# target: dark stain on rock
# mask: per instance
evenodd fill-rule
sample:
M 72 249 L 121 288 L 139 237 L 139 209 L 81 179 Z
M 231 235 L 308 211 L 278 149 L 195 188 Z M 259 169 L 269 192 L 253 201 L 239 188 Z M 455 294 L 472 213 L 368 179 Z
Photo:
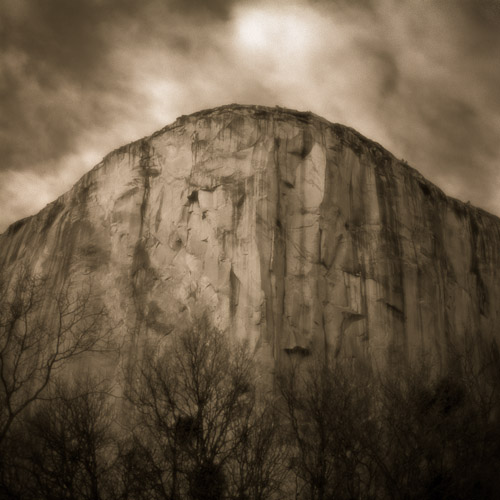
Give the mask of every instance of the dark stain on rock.
M 335 357 L 337 358 L 340 354 L 342 350 L 343 345 L 345 341 L 345 335 L 349 327 L 353 324 L 357 322 L 365 319 L 365 315 L 348 311 L 344 311 L 342 314 L 343 318 L 340 327 L 339 338 L 338 343 L 335 350 Z
M 88 184 L 82 186 L 76 190 L 76 196 L 72 198 L 71 207 L 81 207 L 87 204 L 89 199 L 92 188 L 92 184 Z
M 147 217 L 150 203 L 151 178 L 156 176 L 154 173 L 155 169 L 151 167 L 154 161 L 154 153 L 151 146 L 147 140 L 143 140 L 140 144 L 140 167 L 143 174 L 144 181 L 143 190 L 143 199 L 140 208 L 140 225 L 138 238 L 134 250 L 131 270 L 133 297 L 137 318 L 140 321 L 145 320 L 147 315 L 147 299 L 157 279 L 157 273 L 151 263 L 148 248 L 148 242 L 150 238 L 148 221 Z
M 148 294 L 153 287 L 154 283 L 157 278 L 155 270 L 151 265 L 150 258 L 147 250 L 145 241 L 141 238 L 135 246 L 131 271 L 134 303 L 135 303 L 137 316 L 140 319 L 144 319 L 145 304 Z
M 140 144 L 140 161 L 141 175 L 147 179 L 148 185 L 150 179 L 158 177 L 161 173 L 161 168 L 158 163 L 158 159 L 157 155 L 149 141 L 147 139 L 143 139 Z
M 292 155 L 297 156 L 303 159 L 307 157 L 310 153 L 313 147 L 314 143 L 313 133 L 309 127 L 308 127 L 301 130 L 298 134 L 291 138 L 286 138 L 286 146 L 285 148 L 286 152 Z M 279 147 L 280 143 L 275 143 L 276 146 Z
M 87 269 L 94 271 L 108 263 L 110 258 L 110 251 L 106 250 L 99 246 L 91 243 L 86 245 L 81 248 L 80 254 L 84 261 Z
M 424 182 L 418 182 L 418 184 L 421 190 L 426 197 L 430 197 L 432 194 L 430 187 Z
M 164 189 L 162 188 L 160 200 L 158 209 L 156 213 L 155 220 L 155 232 L 158 232 L 162 219 L 162 212 L 164 197 Z
M 139 275 L 145 278 L 150 271 L 151 270 L 151 266 L 149 254 L 146 248 L 144 240 L 139 240 L 136 244 L 133 257 L 132 275 L 136 281 Z
M 399 233 L 399 223 L 397 210 L 398 188 L 392 171 L 390 158 L 378 158 L 375 163 L 377 196 L 378 200 L 380 217 L 382 226 L 380 232 L 382 239 L 380 251 L 381 256 L 385 261 L 386 271 L 382 274 L 389 278 L 389 282 L 384 284 L 394 291 L 401 291 L 403 287 L 402 284 L 403 277 L 402 262 L 403 253 Z
M 481 237 L 481 231 L 479 227 L 479 223 L 475 214 L 471 211 L 470 218 L 472 241 L 471 263 L 470 272 L 475 275 L 476 279 L 478 298 L 480 314 L 484 315 L 488 315 L 489 311 L 489 297 L 488 290 L 482 278 L 479 265 L 479 257 L 484 253 L 483 251 Z
M 253 186 L 254 180 L 253 177 L 248 179 L 240 179 L 227 184 L 226 189 L 229 193 L 232 205 L 234 207 L 233 214 L 233 221 L 232 226 L 235 230 L 239 226 L 244 210 L 244 206 L 246 199 L 247 190 L 251 192 L 253 191 Z
M 354 152 L 357 157 L 359 158 L 363 155 L 364 151 L 360 144 L 356 143 L 352 143 L 354 144 L 350 145 L 350 149 Z
M 123 193 L 123 194 L 116 199 L 115 204 L 117 204 L 122 201 L 126 200 L 128 198 L 132 197 L 139 192 L 140 188 L 137 186 L 136 186 L 132 188 Z
M 65 277 L 71 275 L 71 265 L 75 262 L 75 258 L 79 253 L 79 244 L 83 242 L 87 243 L 93 236 L 94 229 L 90 222 L 83 215 L 72 221 L 65 220 L 57 225 L 58 233 L 56 236 L 57 244 L 57 250 L 53 258 L 57 260 L 57 267 L 60 272 L 61 281 L 64 281 Z
M 48 230 L 52 225 L 58 216 L 64 208 L 64 204 L 60 201 L 58 200 L 53 203 L 52 203 L 45 220 L 44 225 L 42 229 L 42 233 Z
M 171 244 L 169 240 L 169 244 L 172 249 L 173 250 L 177 252 L 181 250 L 183 246 L 183 242 L 181 238 L 179 237 L 175 237 L 177 238 L 173 238 Z
M 403 311 L 401 309 L 394 305 L 388 302 L 384 302 L 389 311 L 400 320 L 403 321 L 405 320 L 405 316 Z
M 198 190 L 193 190 L 188 196 L 187 198 L 190 205 L 191 204 L 198 203 Z
M 237 195 L 238 195 L 236 201 L 235 205 L 237 209 L 241 209 L 244 203 L 246 198 L 246 194 L 243 189 L 242 193 L 238 192 Z
M 147 177 L 150 178 L 154 178 L 159 176 L 161 172 L 160 171 L 160 170 L 154 167 L 149 167 L 146 169 L 141 170 L 141 176 Z
M 304 347 L 296 345 L 292 348 L 286 348 L 284 349 L 285 353 L 289 355 L 290 356 L 295 356 L 306 357 L 310 355 L 311 353 L 309 348 Z
M 307 128 L 303 130 L 303 145 L 301 153 L 301 157 L 304 158 L 308 156 L 311 152 L 313 147 L 313 136 L 311 132 L 311 131 Z
M 460 218 L 465 219 L 468 214 L 468 211 L 466 205 L 458 200 L 451 198 L 450 197 L 449 202 L 455 214 L 459 216 Z
M 17 221 L 11 224 L 8 228 L 6 232 L 7 235 L 11 236 L 16 234 L 30 219 L 30 216 L 25 218 Z
M 140 153 L 140 166 L 143 173 L 144 171 L 144 189 L 143 198 L 140 209 L 140 221 L 139 240 L 143 237 L 145 221 L 147 210 L 149 204 L 150 190 L 150 177 L 147 173 L 149 168 L 149 162 L 151 158 L 150 144 L 145 140 L 141 142 Z
M 0 256 L 6 258 L 4 262 L 0 261 L 0 269 L 3 263 L 10 264 L 16 260 L 20 257 L 21 250 L 25 250 L 25 244 L 26 240 L 30 238 L 30 234 L 26 231 L 22 231 L 18 235 L 12 238 L 12 242 L 8 247 L 8 251 L 6 255 L 0 252 Z M 14 235 L 19 232 L 26 224 L 30 218 L 27 218 L 22 220 L 18 227 L 13 228 L 15 229 Z M 10 232 L 4 233 L 10 236 Z
M 239 301 L 240 284 L 241 285 L 240 281 L 234 272 L 231 266 L 230 275 L 230 311 L 231 319 L 234 319 L 238 305 Z

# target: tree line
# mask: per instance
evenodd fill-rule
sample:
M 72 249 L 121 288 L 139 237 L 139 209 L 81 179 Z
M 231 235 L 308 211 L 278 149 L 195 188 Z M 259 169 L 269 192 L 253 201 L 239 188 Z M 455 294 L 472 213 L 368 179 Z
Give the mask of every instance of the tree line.
M 205 314 L 158 342 L 147 342 L 123 392 L 93 374 L 73 372 L 64 367 L 86 353 L 112 349 L 106 311 L 95 306 L 90 289 L 74 294 L 68 289 L 51 298 L 45 291 L 43 281 L 27 275 L 14 286 L 4 285 L 0 305 L 0 498 L 119 500 L 165 499 L 234 500 L 267 499 L 496 499 L 500 485 L 500 362 L 496 346 L 475 341 L 454 353 L 446 369 L 438 369 L 426 358 L 379 373 L 321 353 L 313 356 L 291 355 L 285 367 L 279 370 L 268 393 L 258 384 L 260 368 L 247 345 L 235 342 L 215 328 Z M 50 320 L 40 321 L 39 308 L 51 308 Z

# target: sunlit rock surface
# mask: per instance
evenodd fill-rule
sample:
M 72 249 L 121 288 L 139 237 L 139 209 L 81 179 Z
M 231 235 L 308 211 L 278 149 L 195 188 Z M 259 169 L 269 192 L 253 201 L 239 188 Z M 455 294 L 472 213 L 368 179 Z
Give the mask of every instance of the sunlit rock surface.
M 123 340 L 122 358 L 132 362 L 145 339 L 163 338 L 197 311 L 208 309 L 218 327 L 249 341 L 263 361 L 275 367 L 289 357 L 317 352 L 383 364 L 408 359 L 425 349 L 442 361 L 467 339 L 493 345 L 500 340 L 500 218 L 445 196 L 442 191 L 381 147 L 347 127 L 330 123 L 316 115 L 277 108 L 231 105 L 182 117 L 156 134 L 112 152 L 69 191 L 36 215 L 13 224 L 0 238 L 0 269 L 11 275 L 23 264 L 51 277 L 52 286 L 59 287 L 68 279 L 78 280 L 90 275 L 119 327 L 115 333 Z

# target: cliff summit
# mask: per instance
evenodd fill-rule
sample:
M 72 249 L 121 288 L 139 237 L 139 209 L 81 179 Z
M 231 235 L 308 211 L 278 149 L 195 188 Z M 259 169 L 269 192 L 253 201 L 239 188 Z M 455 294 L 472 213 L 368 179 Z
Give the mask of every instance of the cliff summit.
M 401 160 L 354 130 L 312 114 L 285 109 L 233 104 L 184 116 L 155 134 L 113 151 L 71 189 L 36 215 L 13 224 L 0 238 L 0 270 L 11 277 L 22 265 L 48 278 L 55 290 L 91 275 L 104 304 L 121 327 L 114 333 L 126 340 L 129 357 L 145 339 L 164 337 L 198 310 L 207 310 L 216 326 L 249 343 L 263 361 L 278 367 L 287 357 L 325 351 L 335 356 L 379 364 L 408 360 L 420 353 L 432 353 L 441 365 L 448 362 L 450 351 L 479 341 L 489 348 L 498 349 L 500 316 L 500 218 L 449 197 Z

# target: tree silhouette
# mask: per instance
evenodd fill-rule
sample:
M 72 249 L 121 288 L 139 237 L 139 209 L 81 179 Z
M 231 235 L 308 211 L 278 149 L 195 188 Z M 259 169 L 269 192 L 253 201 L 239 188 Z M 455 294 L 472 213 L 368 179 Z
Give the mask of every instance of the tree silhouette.
M 24 446 L 23 464 L 26 471 L 26 482 L 23 486 L 25 498 L 49 499 L 102 500 L 115 497 L 116 492 L 115 464 L 118 451 L 117 438 L 113 430 L 114 424 L 114 408 L 107 388 L 103 383 L 89 377 L 79 377 L 75 382 L 58 381 L 50 391 L 50 399 L 38 402 L 32 414 L 26 419 L 25 428 L 28 433 Z
M 47 279 L 31 274 L 25 267 L 10 282 L 4 276 L 0 277 L 0 483 L 2 488 L 6 488 L 5 477 L 9 463 L 11 446 L 7 442 L 13 427 L 25 411 L 44 396 L 56 372 L 64 366 L 84 353 L 107 350 L 111 331 L 106 310 L 102 305 L 97 305 L 90 282 L 86 281 L 77 292 L 70 282 L 56 295 L 46 289 Z
M 278 427 L 266 412 L 257 408 L 255 396 L 255 366 L 247 347 L 238 343 L 232 344 L 224 334 L 213 327 L 206 316 L 202 316 L 189 328 L 172 337 L 170 344 L 159 354 L 156 346 L 146 353 L 140 372 L 140 382 L 131 395 L 131 400 L 140 415 L 140 424 L 135 438 L 140 444 L 143 454 L 147 454 L 150 466 L 146 476 L 155 480 L 149 487 L 154 498 L 182 498 L 205 499 L 236 498 L 262 498 L 279 488 L 278 462 L 273 464 L 274 453 L 271 447 L 276 441 Z M 264 435 L 268 441 L 262 442 Z
M 289 441 L 294 455 L 291 463 L 291 467 L 297 479 L 297 494 L 299 498 L 318 500 L 333 498 L 371 498 L 374 494 L 374 481 L 376 466 L 368 452 L 367 442 L 377 431 L 376 421 L 373 417 L 372 381 L 361 373 L 342 363 L 318 357 L 300 362 L 292 362 L 289 367 L 280 373 L 278 379 L 278 388 L 284 402 L 283 413 L 288 425 Z

